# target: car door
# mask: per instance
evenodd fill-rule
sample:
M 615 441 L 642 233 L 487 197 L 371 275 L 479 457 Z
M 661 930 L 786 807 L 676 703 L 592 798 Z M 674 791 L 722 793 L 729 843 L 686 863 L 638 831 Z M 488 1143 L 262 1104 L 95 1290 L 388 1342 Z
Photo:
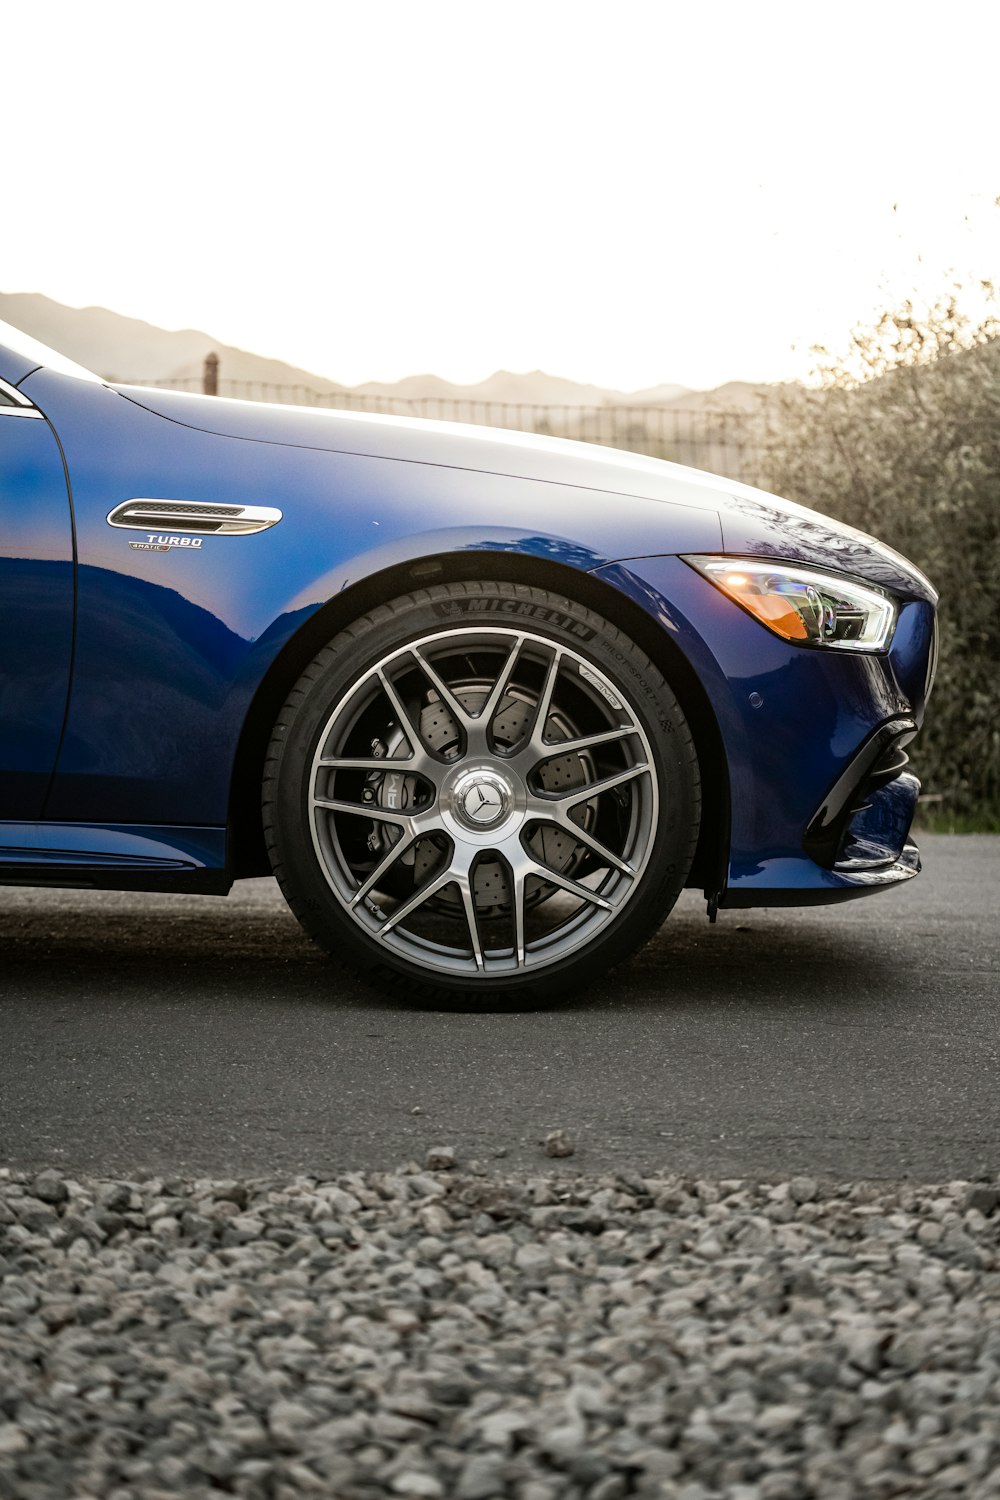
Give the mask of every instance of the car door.
M 13 385 L 6 382 L 0 368 L 0 819 L 9 823 L 36 820 L 42 816 L 65 719 L 73 647 L 74 564 L 71 507 L 60 446 L 45 416 Z M 0 831 L 0 845 L 16 841 L 9 829 Z

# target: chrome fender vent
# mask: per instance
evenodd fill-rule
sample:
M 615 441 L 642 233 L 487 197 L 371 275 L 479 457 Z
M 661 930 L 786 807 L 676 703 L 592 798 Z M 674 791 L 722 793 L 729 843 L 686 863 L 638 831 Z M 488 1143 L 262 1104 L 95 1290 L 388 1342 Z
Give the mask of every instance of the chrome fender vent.
M 282 519 L 282 511 L 273 507 L 219 503 L 184 502 L 166 499 L 133 498 L 114 508 L 107 516 L 107 521 L 112 527 L 145 531 L 229 535 L 246 535 L 266 530 Z

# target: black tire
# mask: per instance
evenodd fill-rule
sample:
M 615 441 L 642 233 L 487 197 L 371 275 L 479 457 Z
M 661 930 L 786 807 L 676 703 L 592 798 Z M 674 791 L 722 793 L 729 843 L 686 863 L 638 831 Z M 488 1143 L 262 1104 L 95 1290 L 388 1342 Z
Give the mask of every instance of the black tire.
M 700 827 L 700 776 L 691 733 L 675 696 L 659 671 L 630 639 L 605 619 L 566 597 L 514 583 L 466 582 L 431 587 L 391 600 L 340 632 L 311 662 L 288 697 L 272 732 L 263 781 L 264 827 L 273 869 L 292 912 L 315 942 L 376 984 L 437 1008 L 529 1008 L 572 997 L 633 952 L 666 917 L 688 877 Z

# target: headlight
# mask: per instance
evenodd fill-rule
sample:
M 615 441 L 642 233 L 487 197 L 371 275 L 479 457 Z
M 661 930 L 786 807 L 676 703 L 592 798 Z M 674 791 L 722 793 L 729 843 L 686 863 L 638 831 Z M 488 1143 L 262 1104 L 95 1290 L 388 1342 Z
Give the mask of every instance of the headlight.
M 690 556 L 683 559 L 774 633 L 794 643 L 856 651 L 872 651 L 886 647 L 892 635 L 897 611 L 893 600 L 882 591 L 835 574 L 770 560 L 732 557 Z

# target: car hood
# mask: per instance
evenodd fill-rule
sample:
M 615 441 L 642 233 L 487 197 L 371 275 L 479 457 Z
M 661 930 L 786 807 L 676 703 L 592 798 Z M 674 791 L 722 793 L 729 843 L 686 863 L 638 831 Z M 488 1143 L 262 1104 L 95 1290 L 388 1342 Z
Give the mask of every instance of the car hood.
M 116 386 L 121 396 L 170 421 L 229 438 L 463 469 L 560 484 L 714 511 L 721 517 L 724 551 L 737 555 L 772 556 L 847 572 L 902 593 L 934 601 L 937 597 L 930 583 L 915 566 L 873 537 L 798 504 L 729 479 L 645 455 L 549 436 L 467 424 L 323 408 L 274 405 L 140 387 Z

